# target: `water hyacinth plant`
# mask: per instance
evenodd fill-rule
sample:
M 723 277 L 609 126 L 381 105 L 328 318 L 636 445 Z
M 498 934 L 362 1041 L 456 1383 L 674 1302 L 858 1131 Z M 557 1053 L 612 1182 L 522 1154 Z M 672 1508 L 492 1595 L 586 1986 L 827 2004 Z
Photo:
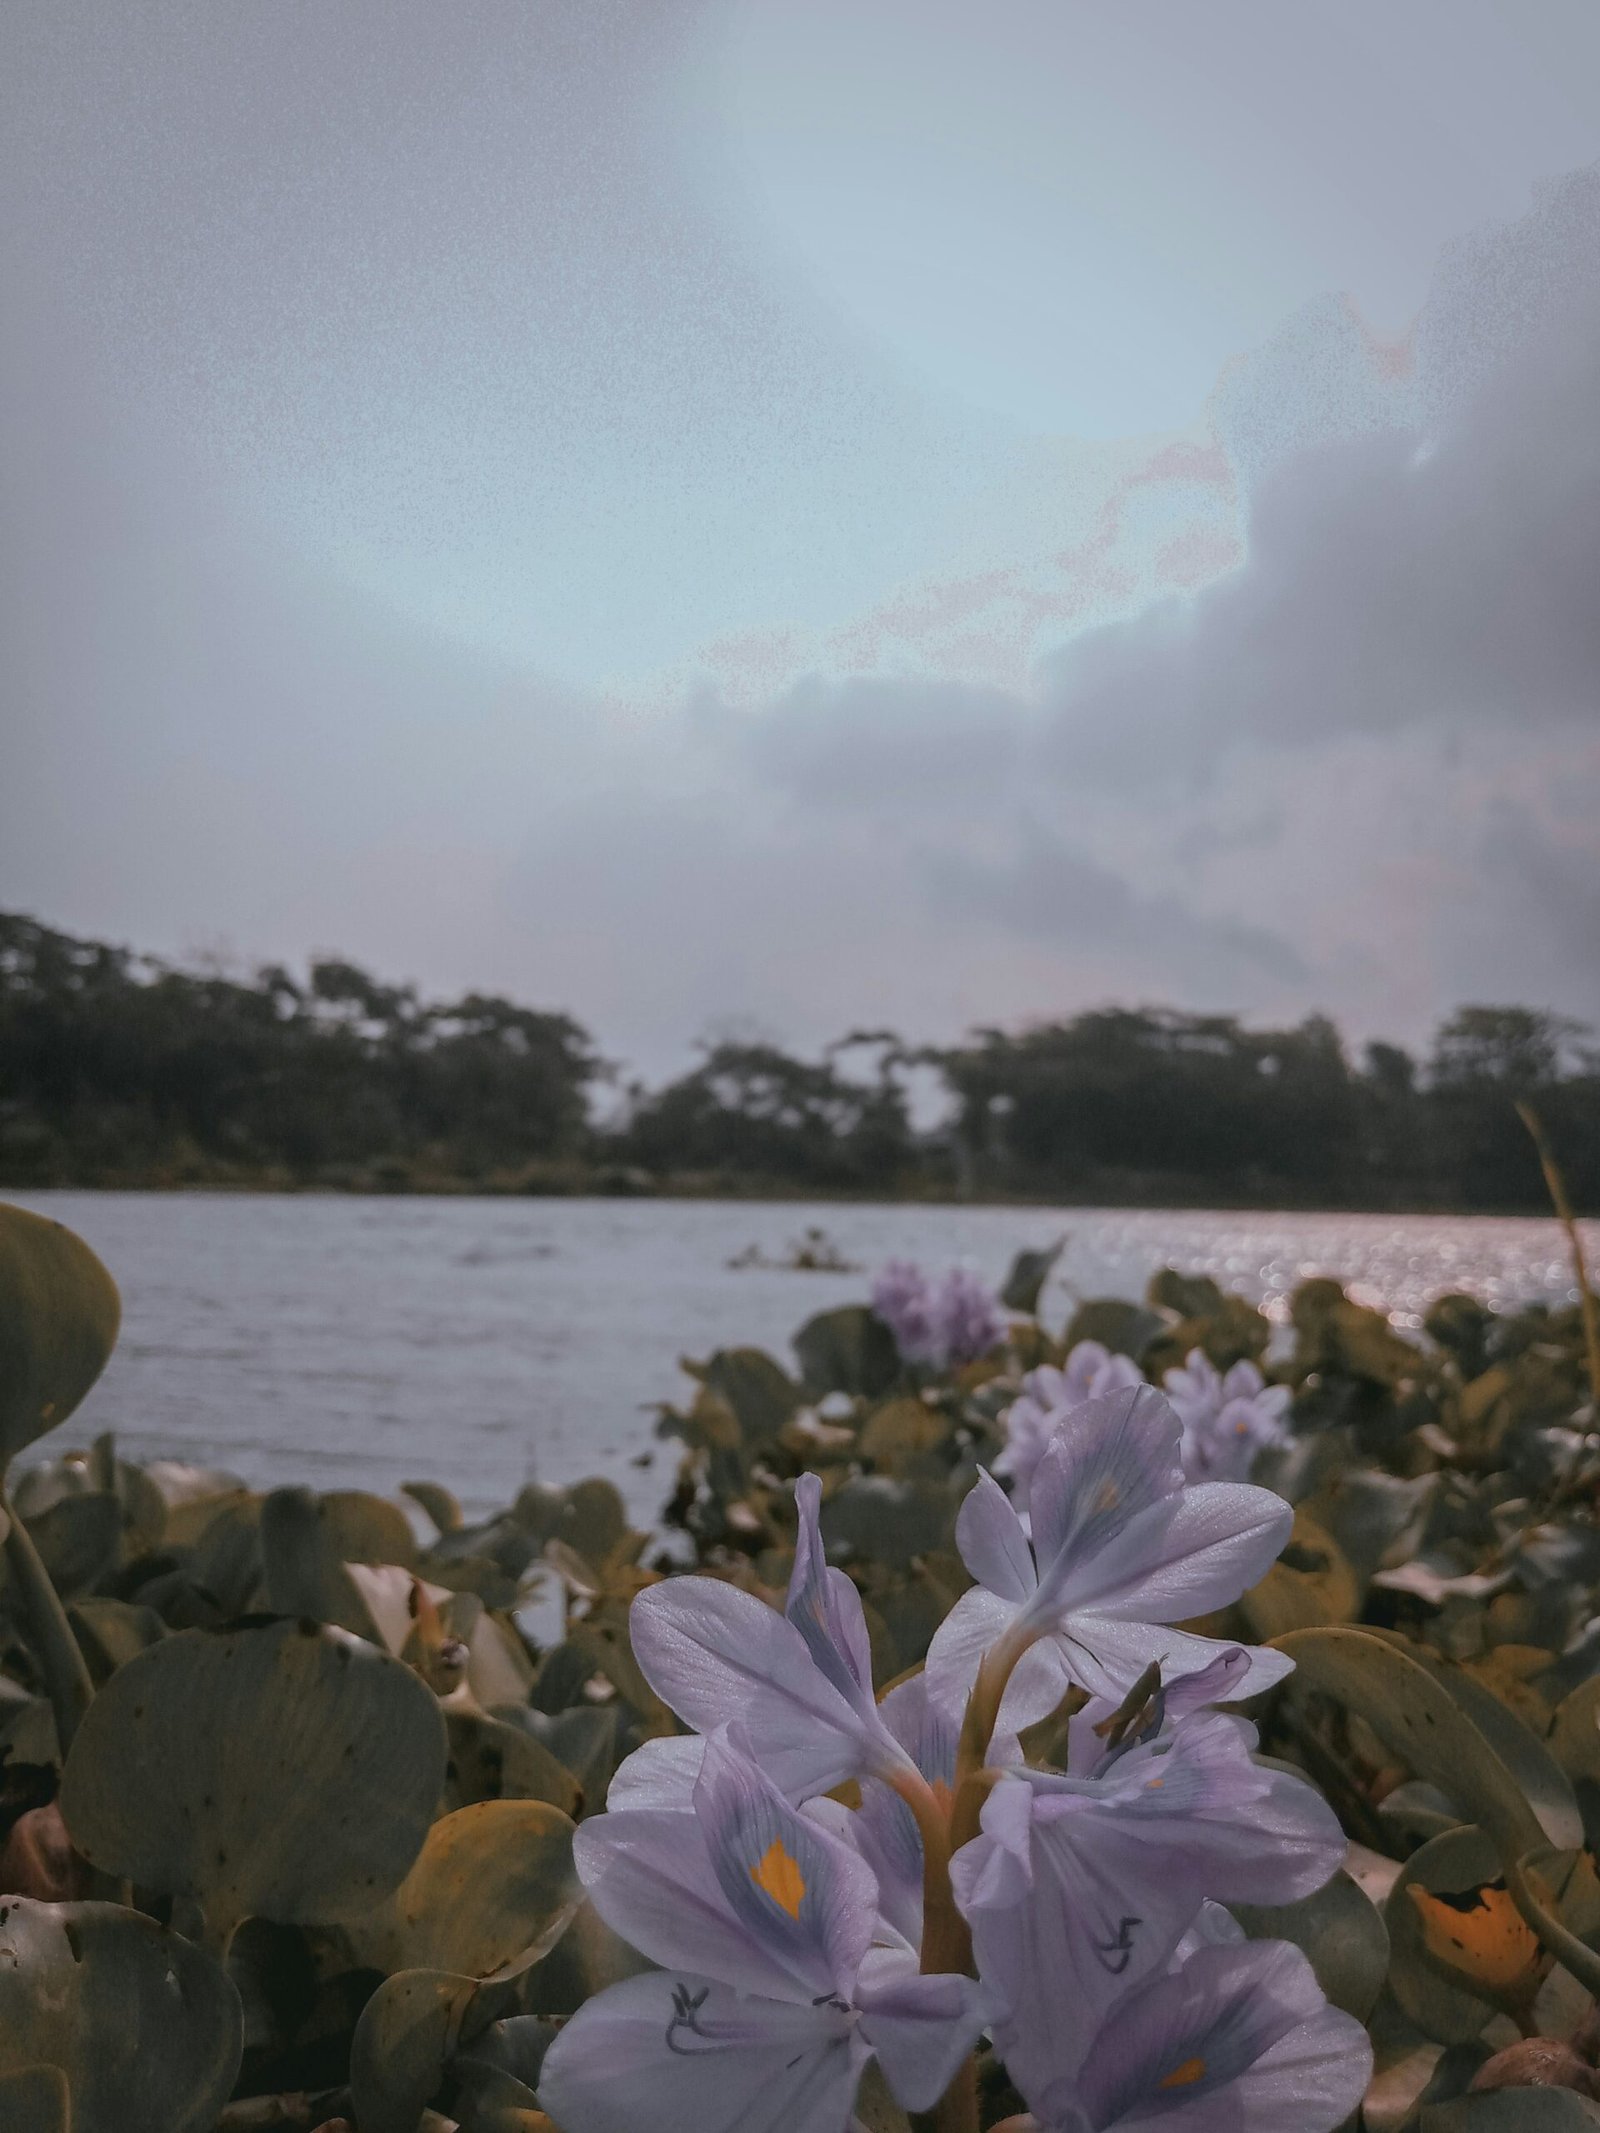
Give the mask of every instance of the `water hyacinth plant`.
M 1038 1315 L 1050 1254 L 1024 1254 L 1003 1292 L 898 1268 L 868 1305 L 821 1313 L 796 1335 L 794 1369 L 753 1348 L 692 1365 L 693 1397 L 659 1418 L 679 1465 L 658 1535 L 633 1530 L 610 1483 L 527 1489 L 504 1511 L 473 1518 L 435 1482 L 390 1501 L 357 1491 L 253 1490 L 225 1473 L 122 1459 L 109 1439 L 16 1473 L 6 1484 L 0 1652 L 0 2126 L 22 2133 L 453 2133 L 911 2133 L 1237 2133 L 1553 2133 L 1600 2125 L 1600 1442 L 1580 1313 L 1538 1308 L 1499 1319 L 1466 1297 L 1441 1298 L 1414 1339 L 1324 1281 L 1297 1290 L 1280 1339 L 1248 1301 L 1167 1270 L 1140 1305 L 1090 1300 L 1055 1332 Z M 25 1452 L 87 1393 L 116 1336 L 116 1290 L 91 1253 L 56 1225 L 0 1208 L 0 1456 Z M 529 1637 L 522 1603 L 553 1581 L 563 1598 L 554 1642 Z

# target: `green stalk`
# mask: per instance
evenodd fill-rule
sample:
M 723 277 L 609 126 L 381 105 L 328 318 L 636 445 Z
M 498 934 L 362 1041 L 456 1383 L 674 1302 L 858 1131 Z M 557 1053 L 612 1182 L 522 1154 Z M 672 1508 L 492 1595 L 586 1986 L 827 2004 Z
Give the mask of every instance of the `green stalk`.
M 55 1717 L 60 1751 L 64 1760 L 76 1730 L 93 1697 L 93 1686 L 85 1658 L 69 1623 L 63 1604 L 22 1520 L 13 1509 L 5 1489 L 0 1484 L 0 1513 L 6 1521 L 4 1552 L 8 1571 L 16 1586 L 38 1649 L 39 1661 Z
M 1586 1350 L 1592 1410 L 1600 1418 L 1600 1306 L 1589 1278 L 1580 1231 L 1566 1190 L 1564 1178 L 1538 1114 L 1530 1103 L 1518 1100 L 1516 1108 L 1533 1141 L 1557 1217 L 1566 1233 L 1579 1295 Z
M 1600 1956 L 1566 1927 L 1542 1904 L 1530 1878 L 1530 1868 L 1537 1870 L 1537 1861 L 1550 1855 L 1546 1850 L 1531 1852 L 1520 1859 L 1505 1858 L 1504 1867 L 1507 1889 L 1518 1911 L 1548 1953 L 1589 1993 L 1600 1999 Z

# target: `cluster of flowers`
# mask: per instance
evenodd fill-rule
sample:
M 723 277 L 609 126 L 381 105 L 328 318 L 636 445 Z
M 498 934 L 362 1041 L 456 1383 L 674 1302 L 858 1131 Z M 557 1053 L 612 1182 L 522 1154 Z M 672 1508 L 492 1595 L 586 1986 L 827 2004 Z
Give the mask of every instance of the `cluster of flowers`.
M 1057 1413 L 1031 1469 L 1026 1526 L 999 1483 L 982 1472 L 961 1507 L 957 1542 L 975 1582 L 938 1630 L 924 1670 L 875 1700 L 860 1595 L 822 1554 L 817 1478 L 800 1480 L 797 1557 L 783 1615 L 734 1586 L 701 1576 L 666 1580 L 634 1600 L 631 1637 L 645 1676 L 696 1734 L 648 1743 L 619 1769 L 606 1812 L 578 1830 L 578 1868 L 596 1910 L 659 1969 L 603 1990 L 581 2008 L 550 2047 L 540 2104 L 566 2133 L 847 2133 L 869 2061 L 905 2110 L 934 2110 L 949 2133 L 977 2127 L 974 2051 L 985 2032 L 1028 2111 L 1008 2132 L 1331 2132 L 1360 2102 L 1372 2061 L 1362 2026 L 1327 2005 L 1305 1958 L 1288 1943 L 1245 1940 L 1223 1903 L 1286 1904 L 1324 1884 L 1345 1856 L 1338 1822 L 1309 1784 L 1254 1758 L 1255 1729 L 1219 1707 L 1272 1686 L 1290 1665 L 1278 1652 L 1225 1645 L 1169 1626 L 1227 1605 L 1266 1571 L 1289 1535 L 1290 1510 L 1271 1492 L 1242 1483 L 1186 1480 L 1179 1418 L 1158 1390 L 1122 1384 Z M 1053 1715 L 1067 1740 L 1057 1768 L 1028 1759 L 1020 1735 Z
M 1165 1388 L 1182 1427 L 1182 1464 L 1190 1481 L 1244 1480 L 1261 1448 L 1284 1440 L 1282 1418 L 1290 1396 L 1286 1388 L 1267 1385 L 1255 1364 L 1242 1360 L 1221 1375 L 1202 1350 L 1194 1349 L 1183 1366 L 1165 1373 Z M 891 1260 L 881 1269 L 872 1291 L 872 1307 L 890 1328 L 903 1361 L 942 1370 L 987 1356 L 1007 1338 L 1008 1319 L 998 1299 L 974 1271 L 957 1265 L 937 1279 L 912 1262 Z M 1024 1491 L 1060 1415 L 1089 1399 L 1144 1382 L 1136 1363 L 1090 1339 L 1075 1344 L 1062 1369 L 1046 1367 L 1030 1372 L 1007 1417 L 1008 1445 L 995 1467 Z
M 1165 1373 L 1165 1390 L 1181 1427 L 1180 1457 L 1190 1482 L 1246 1480 L 1261 1449 L 1286 1440 L 1283 1417 L 1291 1396 L 1286 1387 L 1267 1385 L 1255 1364 L 1242 1360 L 1221 1375 L 1202 1350 L 1194 1349 L 1183 1366 Z M 1085 1339 L 1070 1349 L 1064 1368 L 1041 1367 L 1026 1375 L 1022 1396 L 1013 1403 L 1006 1416 L 1008 1443 L 996 1463 L 996 1469 L 1025 1490 L 1061 1417 L 1086 1402 L 1144 1382 L 1137 1365 L 1127 1356 L 1113 1354 L 1098 1342 Z
M 956 1265 L 936 1280 L 911 1261 L 889 1260 L 876 1278 L 871 1297 L 873 1309 L 892 1331 L 901 1357 L 908 1363 L 927 1365 L 940 1370 L 982 1358 L 1003 1342 L 1009 1329 L 1007 1316 L 993 1292 L 972 1269 Z

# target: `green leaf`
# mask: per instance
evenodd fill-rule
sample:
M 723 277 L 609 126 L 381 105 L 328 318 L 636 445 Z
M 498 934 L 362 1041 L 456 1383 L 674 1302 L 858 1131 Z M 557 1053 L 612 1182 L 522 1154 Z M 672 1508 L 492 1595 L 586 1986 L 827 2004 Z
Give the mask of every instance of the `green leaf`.
M 369 1564 L 395 1564 L 412 1569 L 419 1558 L 415 1535 L 402 1509 L 386 1499 L 366 1491 L 343 1490 L 324 1493 L 317 1501 L 318 1515 L 335 1553 L 342 1561 Z
M 34 2065 L 0 2076 L 0 2122 L 12 2133 L 72 2133 L 70 2094 L 64 2074 L 54 2066 Z
M 1459 1806 L 1464 1819 L 1480 1823 L 1506 1857 L 1519 1858 L 1545 1841 L 1539 1821 L 1520 1786 L 1480 1730 L 1430 1670 L 1382 1638 L 1362 1629 L 1344 1627 L 1300 1629 L 1276 1640 L 1276 1647 L 1295 1660 L 1297 1670 L 1289 1688 L 1296 1698 L 1314 1690 L 1328 1695 L 1362 1718 L 1416 1775 L 1429 1780 Z
M 259 1533 L 268 1607 L 274 1612 L 334 1625 L 379 1644 L 383 1642 L 370 1611 L 346 1567 L 324 1504 L 308 1487 L 282 1487 L 269 1492 L 260 1506 Z
M 62 1225 L 9 1204 L 0 1204 L 0 1479 L 16 1453 L 66 1421 L 98 1379 L 114 1347 L 120 1323 L 121 1299 L 109 1272 L 85 1243 Z
M 1360 1608 L 1360 1582 L 1335 1541 L 1303 1507 L 1296 1511 L 1292 1536 L 1282 1554 L 1255 1586 L 1239 1602 L 1251 1635 L 1262 1643 L 1298 1629 L 1349 1622 Z
M 1037 1317 L 1039 1300 L 1045 1283 L 1066 1246 L 1067 1239 L 1064 1235 L 1044 1249 L 1022 1250 L 1015 1255 L 1000 1290 L 1000 1301 L 1007 1309 Z
M 71 2098 L 71 2133 L 210 2133 L 237 2075 L 242 2047 L 242 2015 L 237 1992 L 216 1962 L 181 1937 L 139 1913 L 106 1903 L 52 1904 L 9 1896 L 0 1907 L 0 2073 L 13 2074 L 43 2066 L 59 2069 Z M 47 2111 L 52 2088 L 34 2078 L 33 2105 Z M 4 2110 L 7 2133 L 30 2124 Z M 0 2108 L 13 2100 L 0 2090 Z
M 738 1420 L 742 1441 L 747 1447 L 758 1448 L 771 1443 L 798 1410 L 801 1402 L 800 1388 L 767 1353 L 759 1349 L 748 1347 L 717 1351 L 696 1373 L 710 1392 L 723 1400 Z
M 1418 2133 L 1594 2133 L 1600 2126 L 1600 2106 L 1564 2088 L 1520 2088 L 1465 2096 L 1422 2109 Z
M 119 1498 L 110 1492 L 64 1496 L 36 1515 L 20 1514 L 42 1562 L 58 1593 L 66 1600 L 87 1593 L 117 1562 L 122 1537 L 123 1511 Z
M 160 1640 L 167 1634 L 165 1622 L 150 1608 L 104 1597 L 87 1597 L 74 1603 L 69 1610 L 69 1621 L 97 1681 L 102 1681 L 116 1668 Z
M 820 1516 L 821 1534 L 830 1549 L 848 1550 L 849 1554 L 905 1570 L 916 1557 L 941 1549 L 949 1539 L 958 1500 L 944 1483 L 900 1481 L 879 1474 L 853 1478 L 824 1502 Z
M 289 1923 L 336 1920 L 364 1910 L 398 1886 L 420 1849 L 445 1779 L 445 1729 L 435 1697 L 409 1669 L 356 1638 L 305 1623 L 287 1622 L 214 1633 L 192 1630 L 168 1638 L 124 1664 L 99 1692 L 76 1737 L 62 1778 L 61 1807 L 76 1846 L 100 1870 L 200 1904 L 215 1944 L 223 1946 L 240 1920 L 252 1914 Z
M 866 1306 L 844 1306 L 812 1316 L 792 1339 L 807 1393 L 818 1399 L 835 1390 L 875 1398 L 886 1392 L 900 1375 L 900 1359 L 894 1337 L 888 1326 Z
M 616 1486 L 606 1479 L 591 1477 L 578 1482 L 565 1491 L 560 1519 L 554 1534 L 592 1562 L 603 1565 L 629 1529 L 625 1504 Z
M 1485 1991 L 1472 1991 L 1463 1976 L 1445 1971 L 1429 1953 L 1423 1918 L 1410 1891 L 1414 1886 L 1435 1897 L 1468 1901 L 1472 1892 L 1497 1879 L 1500 1867 L 1497 1851 L 1483 1831 L 1471 1826 L 1447 1831 L 1420 1847 L 1403 1866 L 1383 1909 L 1392 1951 L 1388 1985 L 1406 2016 L 1426 2035 L 1445 2046 L 1476 2040 L 1501 2003 Z
M 355 2029 L 350 2056 L 350 2086 L 361 2133 L 416 2133 L 423 2112 L 441 2084 L 465 2020 L 480 1989 L 474 1978 L 415 1968 L 388 1978 L 368 2000 Z
M 1068 1350 L 1085 1340 L 1097 1341 L 1110 1350 L 1138 1360 L 1153 1339 L 1164 1331 L 1164 1322 L 1157 1313 L 1119 1299 L 1089 1299 L 1078 1306 L 1063 1336 L 1063 1347 Z
M 1234 1915 L 1251 1939 L 1289 1940 L 1306 1954 L 1329 2002 L 1365 2023 L 1383 1987 L 1390 1961 L 1389 1937 L 1380 1911 L 1342 1869 L 1319 1891 L 1297 1903 L 1278 1907 L 1233 1905 Z
M 514 1800 L 544 1803 L 574 1816 L 582 1804 L 577 1780 L 536 1737 L 478 1711 L 451 1709 L 447 1714 L 449 1752 L 446 1797 L 454 1809 L 489 1801 Z
M 1156 1311 L 1168 1311 L 1183 1320 L 1206 1318 L 1223 1311 L 1228 1301 L 1226 1294 L 1212 1277 L 1204 1275 L 1186 1275 L 1171 1266 L 1160 1269 L 1151 1279 L 1146 1289 L 1146 1301 Z
M 464 1523 L 462 1508 L 458 1499 L 448 1490 L 435 1483 L 424 1481 L 409 1481 L 401 1485 L 402 1492 L 418 1504 L 430 1519 L 440 1535 L 456 1530 Z
M 1579 1685 L 1556 1707 L 1547 1742 L 1550 1752 L 1569 1778 L 1600 1785 L 1600 1674 Z
M 1506 1702 L 1473 1673 L 1427 1647 L 1414 1645 L 1390 1632 L 1372 1631 L 1432 1674 L 1492 1748 L 1535 1813 L 1548 1843 L 1571 1850 L 1584 1842 L 1582 1818 L 1572 1784 L 1546 1745 L 1516 1714 Z
M 561 1935 L 582 1898 L 572 1859 L 573 1824 L 565 1814 L 539 1801 L 500 1799 L 465 1807 L 435 1822 L 400 1888 L 344 1931 L 357 1964 L 388 1971 L 440 1970 L 477 1978 L 506 1974 L 541 1958 Z

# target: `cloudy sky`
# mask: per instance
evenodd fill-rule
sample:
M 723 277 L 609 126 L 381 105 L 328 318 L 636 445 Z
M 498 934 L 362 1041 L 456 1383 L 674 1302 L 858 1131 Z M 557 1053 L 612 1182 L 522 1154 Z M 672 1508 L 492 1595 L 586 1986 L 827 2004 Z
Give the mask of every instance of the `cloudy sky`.
M 1600 1020 L 1600 15 L 1586 0 L 604 0 L 21 0 L 0 28 L 5 737 L 0 763 L 0 906 L 164 952 L 291 958 L 332 947 L 434 989 L 487 985 L 579 1013 L 611 1054 L 662 1073 L 708 1028 L 751 1027 L 804 1047 L 864 1022 L 931 1038 L 1121 998 L 1289 1017 L 1323 1007 L 1354 1031 L 1417 1038 L 1461 999 L 1520 999 Z

